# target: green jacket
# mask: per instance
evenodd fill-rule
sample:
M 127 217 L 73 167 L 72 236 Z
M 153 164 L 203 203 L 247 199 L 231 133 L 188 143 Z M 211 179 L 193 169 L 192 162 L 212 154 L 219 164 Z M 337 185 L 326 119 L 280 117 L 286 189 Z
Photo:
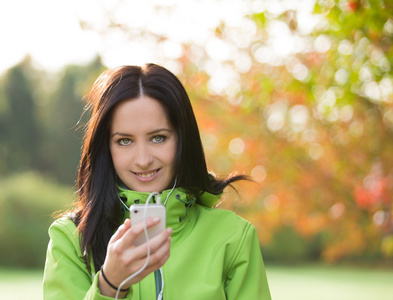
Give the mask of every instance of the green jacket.
M 188 197 L 179 189 L 175 189 L 169 198 L 166 205 L 167 213 L 167 226 L 173 228 L 170 257 L 162 268 L 164 279 L 163 300 L 216 300 L 225 299 L 248 300 L 266 300 L 271 299 L 257 235 L 254 227 L 248 222 L 230 211 L 212 208 L 217 202 L 219 197 L 207 193 L 203 194 L 199 203 L 195 203 L 195 199 Z M 44 299 L 56 300 L 69 299 L 113 299 L 101 295 L 97 286 L 99 270 L 96 274 L 89 274 L 82 258 L 79 241 L 79 235 L 73 222 L 67 218 L 62 218 L 55 221 L 49 229 L 50 242 L 48 246 L 43 283 Z M 151 300 L 156 299 L 156 282 L 161 282 L 157 276 L 158 272 L 154 272 L 137 284 L 133 285 L 128 294 L 126 299 L 134 299 Z M 145 203 L 149 193 L 139 193 L 119 188 L 119 194 L 129 206 L 135 202 Z M 170 191 L 163 191 L 161 197 L 163 203 Z

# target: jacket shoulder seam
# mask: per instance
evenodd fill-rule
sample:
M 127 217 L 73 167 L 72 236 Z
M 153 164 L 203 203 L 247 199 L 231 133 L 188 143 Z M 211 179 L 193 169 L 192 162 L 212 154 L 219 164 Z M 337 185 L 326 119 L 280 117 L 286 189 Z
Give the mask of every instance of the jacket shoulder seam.
M 225 276 L 225 280 L 233 269 L 233 266 L 237 259 L 240 254 L 241 250 L 242 249 L 248 232 L 251 227 L 251 223 L 247 222 L 241 234 L 241 237 L 237 247 L 231 260 L 230 261 L 229 266 L 227 270 Z

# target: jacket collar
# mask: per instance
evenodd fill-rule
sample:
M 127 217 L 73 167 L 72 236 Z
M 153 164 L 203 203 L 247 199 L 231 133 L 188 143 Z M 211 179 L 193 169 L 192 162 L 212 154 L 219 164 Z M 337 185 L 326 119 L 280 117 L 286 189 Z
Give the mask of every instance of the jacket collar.
M 173 228 L 174 230 L 181 225 L 187 223 L 191 212 L 194 205 L 197 202 L 194 196 L 186 193 L 184 189 L 180 188 L 176 188 L 172 190 L 164 190 L 160 195 L 162 205 L 166 202 L 167 220 L 167 226 Z M 128 189 L 118 186 L 119 197 L 123 200 L 127 207 L 129 207 L 134 204 L 142 204 L 146 203 L 148 196 L 149 198 L 150 193 L 132 191 Z M 205 192 L 204 191 L 197 203 L 210 208 L 216 205 L 221 195 L 215 195 Z M 126 211 L 126 217 L 129 217 L 129 211 Z M 153 202 L 151 198 L 150 203 Z

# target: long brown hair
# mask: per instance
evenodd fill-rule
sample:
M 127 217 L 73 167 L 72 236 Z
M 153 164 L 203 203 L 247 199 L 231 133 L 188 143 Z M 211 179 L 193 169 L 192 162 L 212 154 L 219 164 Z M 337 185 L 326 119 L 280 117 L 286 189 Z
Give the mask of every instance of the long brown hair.
M 72 217 L 81 235 L 81 246 L 86 265 L 90 271 L 90 262 L 93 258 L 95 270 L 99 269 L 104 262 L 108 241 L 122 220 L 120 203 L 117 199 L 116 175 L 109 148 L 109 134 L 111 117 L 114 107 L 122 101 L 138 98 L 142 94 L 160 102 L 164 108 L 168 118 L 178 134 L 178 142 L 174 168 L 177 180 L 177 185 L 185 189 L 198 199 L 204 191 L 219 195 L 227 185 L 234 181 L 246 178 L 241 175 L 219 180 L 210 175 L 207 170 L 205 158 L 197 124 L 189 98 L 183 86 L 175 75 L 164 68 L 154 64 L 149 64 L 143 67 L 135 66 L 125 66 L 108 70 L 101 75 L 94 84 L 88 97 L 88 107 L 92 113 L 86 128 L 77 182 L 79 200 L 73 213 Z

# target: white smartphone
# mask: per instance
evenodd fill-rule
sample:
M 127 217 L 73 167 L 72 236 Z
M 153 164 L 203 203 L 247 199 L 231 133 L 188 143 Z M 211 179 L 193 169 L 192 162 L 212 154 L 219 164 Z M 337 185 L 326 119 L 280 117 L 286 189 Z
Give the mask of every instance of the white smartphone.
M 146 219 L 153 217 L 159 217 L 160 219 L 159 223 L 147 229 L 149 240 L 160 233 L 166 229 L 166 209 L 164 205 L 160 204 L 151 204 L 147 205 L 141 204 L 135 204 L 130 207 L 130 211 L 131 227 L 138 223 L 144 221 L 145 211 L 146 209 Z M 146 242 L 146 238 L 143 230 L 142 232 L 135 240 L 133 245 L 138 246 Z

